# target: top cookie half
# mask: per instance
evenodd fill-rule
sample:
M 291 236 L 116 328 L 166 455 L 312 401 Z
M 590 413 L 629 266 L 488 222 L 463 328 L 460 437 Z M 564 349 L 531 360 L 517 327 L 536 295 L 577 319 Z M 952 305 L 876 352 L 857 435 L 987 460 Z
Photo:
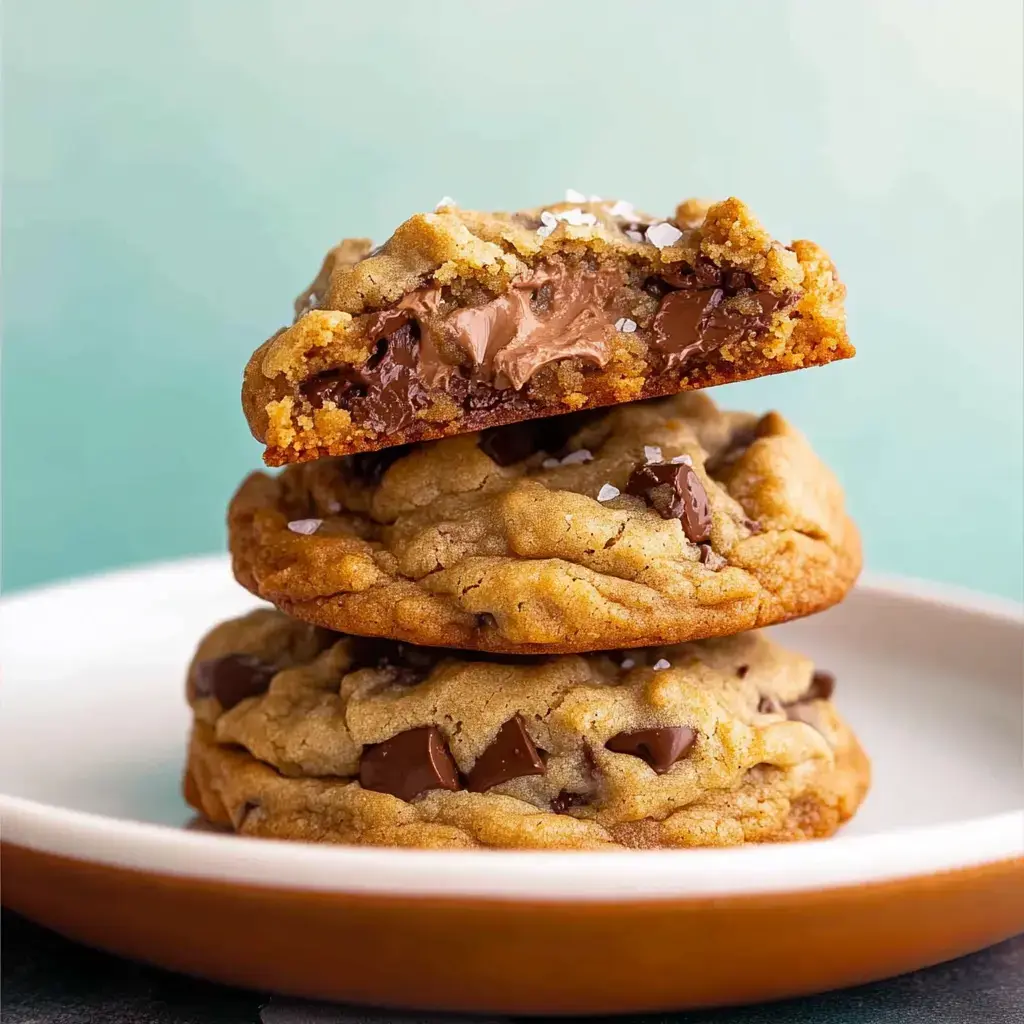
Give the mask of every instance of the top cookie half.
M 271 466 L 367 451 L 536 418 L 699 388 L 830 362 L 855 354 L 845 329 L 844 289 L 826 252 L 808 240 L 785 245 L 771 237 L 743 203 L 733 198 L 711 205 L 687 200 L 669 221 L 651 217 L 620 201 L 566 202 L 518 213 L 480 213 L 448 205 L 409 219 L 377 250 L 365 239 L 346 240 L 329 252 L 313 284 L 295 301 L 296 321 L 262 344 L 245 370 L 242 398 L 247 419 Z

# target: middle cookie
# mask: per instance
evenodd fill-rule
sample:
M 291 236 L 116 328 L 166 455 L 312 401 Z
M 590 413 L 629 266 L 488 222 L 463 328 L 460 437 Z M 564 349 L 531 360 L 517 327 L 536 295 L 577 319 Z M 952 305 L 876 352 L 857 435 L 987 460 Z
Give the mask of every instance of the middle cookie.
M 429 443 L 293 466 L 274 477 L 256 473 L 244 482 L 229 507 L 229 535 L 235 575 L 244 586 L 295 617 L 335 630 L 431 645 L 514 653 L 558 653 L 674 643 L 757 628 L 821 610 L 843 598 L 860 570 L 859 534 L 844 510 L 842 489 L 803 438 L 780 416 L 721 412 L 705 395 L 691 394 L 503 427 Z

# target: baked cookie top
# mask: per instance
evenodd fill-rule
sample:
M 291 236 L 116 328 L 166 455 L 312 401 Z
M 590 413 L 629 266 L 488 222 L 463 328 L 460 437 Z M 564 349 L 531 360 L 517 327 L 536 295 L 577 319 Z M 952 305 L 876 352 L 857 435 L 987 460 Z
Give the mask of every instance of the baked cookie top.
M 674 642 L 733 633 L 820 610 L 844 597 L 860 569 L 858 532 L 845 514 L 842 489 L 804 440 L 781 416 L 720 412 L 704 394 L 688 394 L 504 427 L 436 442 L 289 467 L 276 477 L 256 473 L 244 482 L 229 508 L 229 538 L 236 578 L 247 588 L 298 618 L 344 632 L 385 636 L 421 644 L 518 653 L 564 652 Z
M 545 828 L 560 834 L 564 817 L 572 836 L 642 845 L 673 816 L 691 845 L 743 841 L 738 792 L 756 768 L 786 800 L 821 786 L 854 744 L 831 704 L 833 679 L 803 656 L 785 650 L 757 632 L 669 647 L 533 658 L 467 656 L 464 652 L 339 636 L 292 620 L 277 611 L 260 610 L 216 627 L 201 643 L 189 672 L 188 692 L 200 730 L 213 743 L 242 749 L 271 769 L 268 793 L 261 782 L 234 809 L 255 827 L 260 815 L 273 813 L 273 800 L 290 799 L 277 780 L 330 783 L 352 831 L 372 833 L 405 813 L 397 804 L 430 807 L 475 796 L 466 806 L 480 811 L 474 835 L 493 827 L 519 828 L 522 817 L 544 812 Z M 706 835 L 709 805 L 719 809 L 719 827 Z M 300 786 L 290 791 L 299 802 L 309 796 Z M 734 814 L 721 814 L 733 797 Z
M 514 214 L 464 211 L 447 200 L 435 211 L 413 216 L 376 250 L 367 239 L 349 239 L 329 252 L 314 282 L 295 302 L 296 321 L 257 349 L 246 368 L 242 396 L 244 412 L 271 465 L 371 450 L 820 364 L 855 354 L 845 330 L 844 289 L 827 254 L 811 241 L 782 244 L 771 237 L 737 198 L 713 204 L 684 201 L 671 219 L 653 218 L 623 201 L 572 200 Z

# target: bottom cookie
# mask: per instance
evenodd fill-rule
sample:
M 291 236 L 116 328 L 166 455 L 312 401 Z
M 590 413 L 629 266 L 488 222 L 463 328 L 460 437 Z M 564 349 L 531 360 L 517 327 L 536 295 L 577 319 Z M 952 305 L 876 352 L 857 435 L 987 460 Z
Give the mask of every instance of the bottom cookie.
M 189 673 L 189 698 L 196 716 L 185 779 L 185 797 L 206 819 L 246 835 L 312 841 L 433 848 L 637 848 L 721 846 L 828 836 L 856 811 L 869 785 L 869 760 L 831 703 L 832 679 L 801 656 L 782 649 L 757 632 L 663 648 L 541 658 L 502 658 L 343 637 L 290 620 L 276 611 L 259 611 L 217 627 L 203 640 Z

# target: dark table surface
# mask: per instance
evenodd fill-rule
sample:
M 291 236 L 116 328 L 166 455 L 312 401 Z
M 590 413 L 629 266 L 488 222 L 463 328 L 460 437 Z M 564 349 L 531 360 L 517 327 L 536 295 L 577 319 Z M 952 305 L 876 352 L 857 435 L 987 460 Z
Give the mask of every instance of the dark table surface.
M 5 1024 L 202 1024 L 373 1024 L 457 1021 L 463 1024 L 498 1022 L 501 1018 L 486 1016 L 453 1018 L 449 1015 L 409 1014 L 312 1003 L 223 987 L 133 963 L 81 947 L 4 910 L 0 924 L 0 1019 Z M 742 1009 L 619 1017 L 616 1021 L 655 1024 L 814 1024 L 1021 1024 L 1024 1020 L 1024 935 L 974 955 L 888 981 L 819 996 Z

